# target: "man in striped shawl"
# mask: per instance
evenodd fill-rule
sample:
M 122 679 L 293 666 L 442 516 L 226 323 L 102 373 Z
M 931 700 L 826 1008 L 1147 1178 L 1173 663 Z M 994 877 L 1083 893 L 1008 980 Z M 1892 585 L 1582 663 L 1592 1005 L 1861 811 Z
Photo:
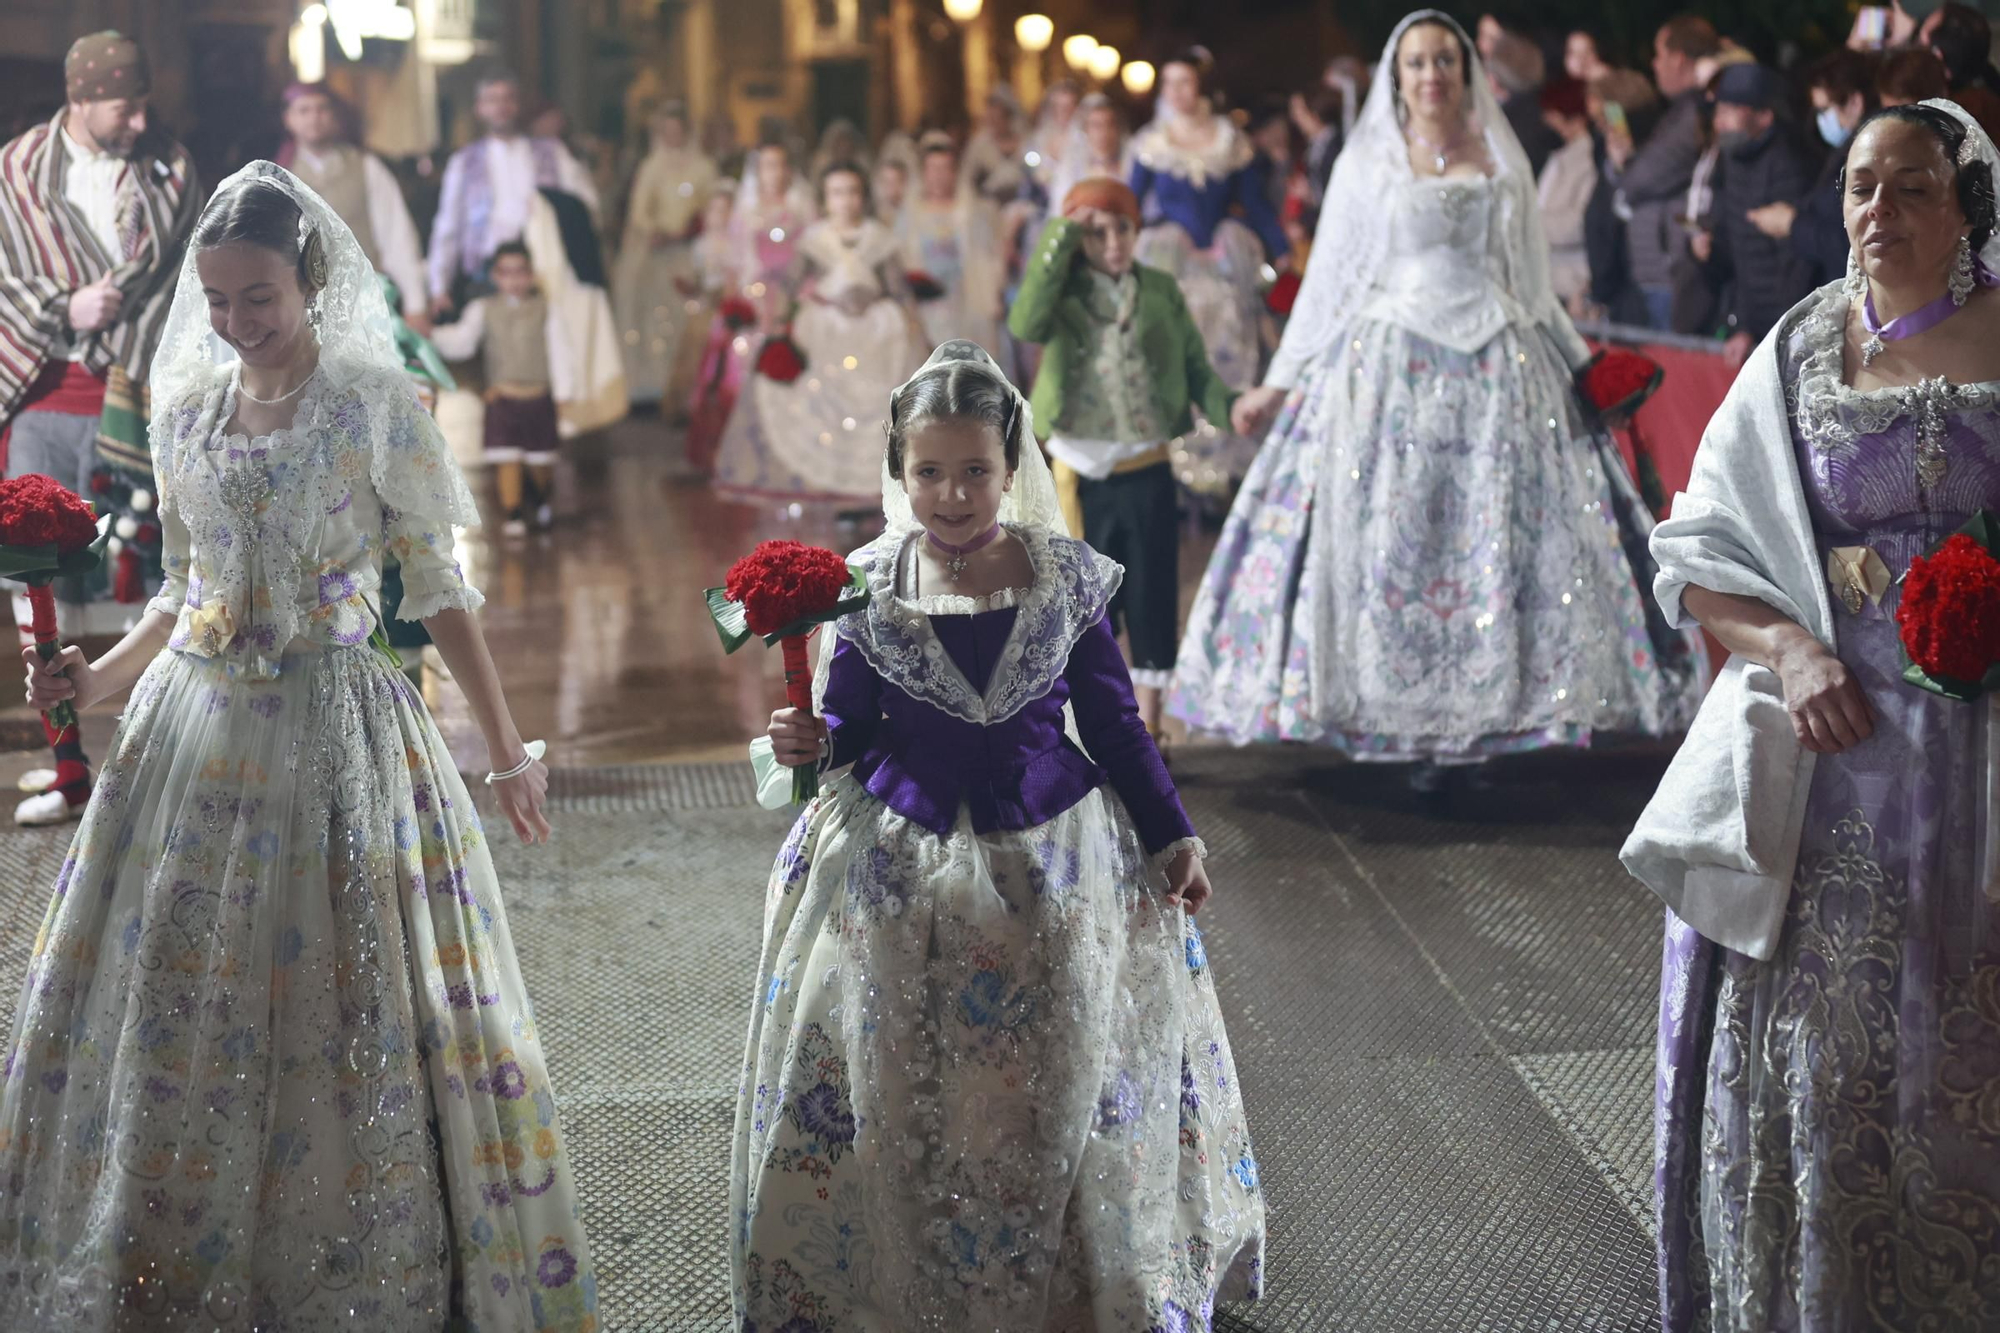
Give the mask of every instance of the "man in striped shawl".
M 116 32 L 102 32 L 77 40 L 66 57 L 66 106 L 55 117 L 0 148 L 0 437 L 7 476 L 47 474 L 114 515 L 119 546 L 108 577 L 57 582 L 58 617 L 65 636 L 118 632 L 144 608 L 148 563 L 156 580 L 160 533 L 146 440 L 146 383 L 200 201 L 193 164 L 183 147 L 147 134 L 148 69 L 137 44 Z M 54 824 L 80 815 L 90 791 L 90 769 L 74 728 L 60 735 L 49 729 L 57 764 L 23 783 L 36 792 L 15 811 L 19 824 Z M 27 645 L 25 597 L 16 597 L 14 615 Z

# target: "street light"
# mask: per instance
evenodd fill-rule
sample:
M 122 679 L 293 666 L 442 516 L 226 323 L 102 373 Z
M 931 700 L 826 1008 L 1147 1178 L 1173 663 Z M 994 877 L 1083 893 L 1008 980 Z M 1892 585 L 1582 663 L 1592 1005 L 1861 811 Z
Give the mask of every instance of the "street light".
M 1134 96 L 1143 96 L 1152 90 L 1156 77 L 1155 67 L 1147 61 L 1131 61 L 1124 66 L 1122 72 L 1122 80 L 1125 91 Z
M 1076 34 L 1065 39 L 1062 45 L 1063 58 L 1072 70 L 1083 72 L 1090 68 L 1093 54 L 1099 46 L 1098 40 L 1088 34 Z
M 1090 71 L 1094 77 L 1100 81 L 1108 81 L 1118 74 L 1122 61 L 1121 53 L 1114 46 L 1100 45 L 1092 53 L 1090 59 Z
M 1030 54 L 1040 54 L 1048 49 L 1053 40 L 1054 24 L 1050 17 L 1040 14 L 1026 14 L 1016 20 L 1014 30 L 1017 44 L 1021 50 Z
M 979 18 L 983 5 L 983 0 L 944 0 L 944 8 L 948 17 L 961 24 L 968 24 Z

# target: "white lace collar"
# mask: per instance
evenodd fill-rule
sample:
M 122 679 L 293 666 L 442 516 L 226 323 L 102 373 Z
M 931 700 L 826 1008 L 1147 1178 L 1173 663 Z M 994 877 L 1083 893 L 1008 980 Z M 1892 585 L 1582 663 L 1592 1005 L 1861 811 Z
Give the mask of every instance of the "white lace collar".
M 990 597 L 902 597 L 897 576 L 916 531 L 892 531 L 849 557 L 865 574 L 871 595 L 868 607 L 837 622 L 840 636 L 852 642 L 887 683 L 964 721 L 986 726 L 1001 722 L 1048 694 L 1063 673 L 1076 638 L 1102 617 L 1123 576 L 1122 568 L 1082 543 L 1033 526 L 1008 524 L 1006 528 L 1022 542 L 1036 577 L 1028 590 L 1005 590 Z M 984 693 L 974 689 L 939 640 L 931 618 L 988 609 L 1003 595 L 1018 613 Z
M 1845 381 L 1845 332 L 1853 297 L 1842 282 L 1826 285 L 1811 300 L 1797 327 L 1803 355 L 1787 386 L 1787 401 L 1803 439 L 1817 454 L 1842 457 L 1852 452 L 1861 438 L 1886 433 L 1901 417 L 1914 416 L 1928 436 L 1942 431 L 1942 413 L 1990 406 L 2000 391 L 2000 380 L 1954 386 L 1942 377 L 1866 390 L 1853 387 Z
M 1139 162 L 1154 171 L 1188 180 L 1199 189 L 1211 178 L 1225 178 L 1254 160 L 1254 150 L 1249 140 L 1225 117 L 1213 116 L 1216 134 L 1204 149 L 1191 149 L 1175 143 L 1169 135 L 1164 121 L 1156 121 L 1140 131 L 1133 140 L 1133 150 Z

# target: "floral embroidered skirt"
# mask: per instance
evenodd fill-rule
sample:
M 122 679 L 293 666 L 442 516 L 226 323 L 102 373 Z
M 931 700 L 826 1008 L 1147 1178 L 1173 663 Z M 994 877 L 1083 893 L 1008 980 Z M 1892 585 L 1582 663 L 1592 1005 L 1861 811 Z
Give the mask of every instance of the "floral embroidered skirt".
M 1765 963 L 1717 947 L 1668 914 L 1655 1111 L 1664 1328 L 1745 1333 L 1835 1333 L 1880 1329 L 1972 1332 L 2000 1327 L 2000 908 L 1978 886 L 1988 707 L 1944 700 L 1903 684 L 1893 620 L 1841 616 L 1839 650 L 1875 709 L 1874 736 L 1845 753 L 1818 756 L 1788 912 L 1773 959 Z
M 751 371 L 722 437 L 716 471 L 716 489 L 726 495 L 749 499 L 845 501 L 878 508 L 885 446 L 882 425 L 891 393 L 923 363 L 929 349 L 919 347 L 913 322 L 896 302 L 884 299 L 872 303 L 858 316 L 829 305 L 808 302 L 795 319 L 791 334 L 805 355 L 806 373 L 788 385 Z
M 1261 1282 L 1264 1208 L 1237 1080 L 1200 935 L 1181 912 L 1163 910 L 1148 858 L 1121 805 L 1101 790 L 1039 828 L 975 836 L 967 817 L 944 839 L 912 823 L 843 776 L 804 812 L 780 856 L 767 895 L 763 954 L 738 1105 L 731 1177 L 733 1294 L 740 1328 L 758 1333 L 834 1333 L 940 1327 L 977 1333 L 1209 1330 L 1217 1300 L 1255 1299 Z
M 1477 353 L 1459 353 L 1387 322 L 1363 321 L 1345 345 L 1308 371 L 1281 411 L 1236 499 L 1191 608 L 1167 708 L 1194 728 L 1242 743 L 1282 741 L 1321 742 L 1362 758 L 1469 758 L 1588 741 L 1595 730 L 1661 735 L 1686 725 L 1698 695 L 1693 669 L 1661 664 L 1613 491 L 1632 489 L 1622 470 L 1573 426 L 1569 377 L 1546 345 L 1508 328 Z
M 1201 332 L 1211 365 L 1224 383 L 1240 391 L 1256 386 L 1263 369 L 1263 302 L 1260 293 L 1264 251 L 1255 233 L 1242 223 L 1228 218 L 1219 225 L 1208 248 L 1197 248 L 1188 232 L 1176 222 L 1155 223 L 1141 232 L 1135 252 L 1137 261 L 1173 274 L 1181 289 L 1194 323 Z M 1173 450 L 1177 478 L 1198 492 L 1226 497 L 1231 484 L 1245 475 L 1259 447 L 1254 439 L 1232 433 L 1229 421 L 1219 421 L 1185 436 Z
M 31 959 L 0 1087 L 0 1328 L 90 1330 L 341 1330 L 587 1333 L 597 1327 L 595 1281 L 532 1011 L 523 988 L 484 835 L 463 783 L 418 696 L 386 660 L 363 648 L 295 653 L 277 679 L 232 678 L 209 660 L 163 652 L 140 679 L 58 881 Z

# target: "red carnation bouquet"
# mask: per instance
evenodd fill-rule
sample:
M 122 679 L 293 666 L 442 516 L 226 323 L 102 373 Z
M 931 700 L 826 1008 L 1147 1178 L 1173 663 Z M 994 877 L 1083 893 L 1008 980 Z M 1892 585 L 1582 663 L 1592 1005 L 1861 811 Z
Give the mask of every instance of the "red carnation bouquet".
M 732 330 L 739 330 L 756 324 L 759 318 L 757 309 L 752 302 L 741 296 L 730 296 L 723 300 L 719 307 L 719 313 L 726 326 Z
M 945 286 L 935 277 L 924 270 L 911 270 L 906 273 L 905 279 L 914 299 L 919 302 L 929 302 L 939 299 L 945 295 Z
M 786 331 L 775 334 L 766 340 L 757 357 L 756 371 L 779 384 L 792 384 L 803 374 L 808 364 L 804 352 L 792 338 L 788 327 Z
M 2000 519 L 1982 509 L 1969 522 L 1926 556 L 1915 557 L 1905 577 L 1896 617 L 1903 649 L 1908 661 L 1903 677 L 1908 683 L 1952 699 L 1970 702 L 1989 689 L 2000 689 L 2000 557 Z
M 1624 348 L 1611 347 L 1599 350 L 1576 375 L 1578 393 L 1603 422 L 1622 418 L 1633 447 L 1637 473 L 1636 480 L 1644 501 L 1656 515 L 1666 509 L 1667 497 L 1650 450 L 1638 426 L 1635 414 L 1664 382 L 1664 368 L 1650 357 Z
M 97 519 L 90 504 L 49 477 L 26 475 L 0 483 L 0 575 L 26 583 L 32 614 L 31 628 L 38 654 L 45 662 L 55 659 L 59 644 L 52 582 L 57 578 L 86 574 L 101 562 L 109 535 L 109 517 Z M 58 733 L 76 725 L 75 708 L 65 700 L 48 712 Z
M 868 597 L 864 575 L 831 550 L 788 540 L 764 541 L 729 569 L 724 587 L 706 589 L 705 597 L 726 653 L 733 653 L 755 635 L 782 648 L 788 704 L 810 715 L 813 711 L 812 674 L 806 651 L 807 641 L 820 625 L 865 607 Z M 818 790 L 818 766 L 809 763 L 793 770 L 793 801 L 810 800 Z

